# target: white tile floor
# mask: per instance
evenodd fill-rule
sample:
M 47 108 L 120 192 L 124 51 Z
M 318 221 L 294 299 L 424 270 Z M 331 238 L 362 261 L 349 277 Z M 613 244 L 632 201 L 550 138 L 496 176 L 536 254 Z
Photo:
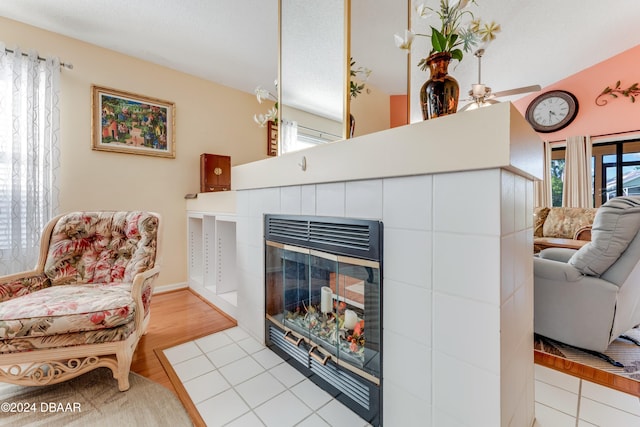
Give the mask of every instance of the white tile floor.
M 236 327 L 206 337 L 164 350 L 166 356 L 208 426 L 259 427 L 273 427 L 298 426 L 305 427 L 328 426 L 362 427 L 369 425 L 341 403 L 322 390 L 240 328 Z M 640 398 L 604 387 L 536 364 L 535 369 L 535 399 L 536 427 L 640 427 Z
M 165 354 L 208 427 L 220 426 L 247 427 L 259 426 L 276 427 L 295 426 L 308 427 L 331 426 L 360 427 L 369 426 L 366 422 L 341 403 L 322 390 L 270 350 L 258 342 L 238 326 L 209 336 L 164 350 Z
M 640 398 L 605 387 L 544 367 L 535 365 L 535 401 L 536 427 L 636 427 L 640 426 Z

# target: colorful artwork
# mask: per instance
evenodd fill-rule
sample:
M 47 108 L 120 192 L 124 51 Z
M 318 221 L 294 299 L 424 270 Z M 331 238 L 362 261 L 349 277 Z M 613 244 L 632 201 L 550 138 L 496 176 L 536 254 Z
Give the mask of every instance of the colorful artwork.
M 93 123 L 92 144 L 94 150 L 113 151 L 117 152 L 175 158 L 174 131 L 174 104 L 169 102 L 105 88 L 93 86 L 93 105 L 92 112 Z

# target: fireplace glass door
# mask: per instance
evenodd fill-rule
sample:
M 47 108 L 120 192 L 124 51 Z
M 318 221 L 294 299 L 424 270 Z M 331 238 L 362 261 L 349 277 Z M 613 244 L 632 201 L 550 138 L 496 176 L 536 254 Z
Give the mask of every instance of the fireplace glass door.
M 287 332 L 287 339 L 299 345 L 303 340 L 309 347 L 309 354 L 323 364 L 331 360 L 366 378 L 380 378 L 381 314 L 380 297 L 380 267 L 378 262 L 338 255 L 276 242 L 266 241 L 266 317 Z

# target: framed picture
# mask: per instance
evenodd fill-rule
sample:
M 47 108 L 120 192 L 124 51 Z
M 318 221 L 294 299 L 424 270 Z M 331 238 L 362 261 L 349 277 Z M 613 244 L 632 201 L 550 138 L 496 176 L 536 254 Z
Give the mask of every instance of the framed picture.
M 174 103 L 121 91 L 92 85 L 92 148 L 95 150 L 175 158 L 175 143 L 174 139 L 175 115 L 175 107 Z

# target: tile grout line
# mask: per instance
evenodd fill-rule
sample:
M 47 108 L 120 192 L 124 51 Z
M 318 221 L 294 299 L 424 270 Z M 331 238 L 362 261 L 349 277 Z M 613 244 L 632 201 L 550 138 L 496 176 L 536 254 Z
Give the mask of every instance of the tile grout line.
M 286 362 L 283 361 L 268 369 L 261 365 L 253 356 L 257 352 L 247 355 L 250 357 L 264 369 L 264 371 L 259 373 L 254 376 L 234 385 L 230 383 L 228 379 L 220 372 L 220 375 L 230 384 L 230 388 L 227 390 L 232 390 L 246 405 L 249 409 L 249 411 L 243 413 L 223 425 L 226 426 L 240 418 L 251 412 L 255 415 L 262 424 L 266 426 L 264 420 L 254 410 L 266 404 L 277 397 L 282 395 L 287 392 L 290 392 L 297 400 L 312 412 L 295 424 L 298 425 L 307 419 L 314 415 L 316 415 L 322 420 L 328 423 L 318 412 L 318 411 L 326 406 L 334 399 L 333 397 L 328 401 L 315 410 L 293 393 L 291 392 L 291 388 L 295 387 L 304 382 L 307 378 L 290 386 L 288 386 L 271 373 L 270 370 Z M 246 383 L 265 373 L 267 373 L 273 377 L 279 383 L 283 385 L 284 389 L 270 398 L 254 407 L 236 390 L 236 386 Z M 209 399 L 223 393 L 222 392 L 210 397 Z M 217 367 L 215 370 L 219 370 Z
M 581 379 L 580 378 L 578 390 L 578 395 L 576 411 L 576 420 L 575 427 L 579 427 L 580 413 L 580 409 L 582 397 L 582 392 L 583 380 Z
M 290 390 L 307 380 L 310 381 L 307 377 L 290 386 L 284 383 L 270 371 L 286 362 L 283 360 L 268 369 L 263 365 L 253 356 L 261 351 L 269 348 L 265 347 L 250 354 L 244 347 L 239 345 L 239 342 L 254 337 L 248 336 L 237 340 L 224 331 L 220 331 L 219 333 L 226 335 L 231 341 L 231 342 L 205 353 L 203 349 L 195 340 L 191 341 L 201 353 L 201 354 L 180 362 L 181 363 L 191 360 L 202 355 L 210 362 L 214 369 L 206 373 L 218 371 L 220 375 L 229 385 L 228 389 L 207 398 L 198 403 L 198 405 L 227 391 L 233 391 L 249 409 L 224 424 L 226 426 L 251 412 L 255 415 L 262 424 L 266 425 L 262 418 L 254 411 L 265 404 L 288 391 L 290 392 L 292 396 L 311 412 L 295 424 L 298 425 L 313 416 L 318 416 L 323 422 L 330 423 L 318 412 L 337 399 L 331 395 L 329 400 L 316 409 L 312 407 Z M 262 371 L 234 385 L 224 375 L 220 369 L 237 361 L 235 360 L 219 367 L 207 356 L 207 354 L 232 345 L 233 344 L 238 345 L 245 355 L 240 360 L 249 357 L 262 368 Z M 236 386 L 243 384 L 265 373 L 271 375 L 276 381 L 284 386 L 284 390 L 261 403 L 254 408 L 245 399 L 236 389 Z M 203 375 L 203 374 L 185 381 L 179 380 L 184 384 Z M 366 421 L 362 420 L 366 424 Z

